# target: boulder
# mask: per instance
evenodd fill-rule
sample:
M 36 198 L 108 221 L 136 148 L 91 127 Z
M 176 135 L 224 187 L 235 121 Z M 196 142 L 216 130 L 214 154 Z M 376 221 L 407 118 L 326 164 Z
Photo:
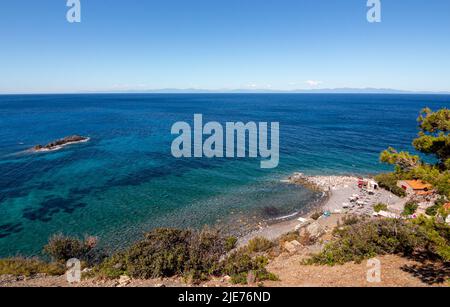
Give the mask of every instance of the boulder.
M 300 236 L 305 236 L 303 235 L 308 234 L 310 238 L 315 240 L 319 238 L 326 233 L 325 229 L 317 222 L 314 222 L 305 227 L 301 229 L 300 230 Z
M 283 246 L 285 250 L 286 250 L 290 253 L 295 253 L 297 250 L 296 246 L 293 243 L 289 242 L 285 242 Z

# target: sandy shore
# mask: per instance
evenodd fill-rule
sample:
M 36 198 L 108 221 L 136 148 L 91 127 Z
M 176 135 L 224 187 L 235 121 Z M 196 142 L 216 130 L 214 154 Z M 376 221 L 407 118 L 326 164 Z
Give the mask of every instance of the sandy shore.
M 311 220 L 310 218 L 313 213 L 322 211 L 329 213 L 318 220 L 322 227 L 333 228 L 341 217 L 347 214 L 351 214 L 372 216 L 374 212 L 373 206 L 379 203 L 387 204 L 390 211 L 400 213 L 406 200 L 399 198 L 390 192 L 383 189 L 377 189 L 373 194 L 363 190 L 358 187 L 358 182 L 359 178 L 354 176 L 306 176 L 300 173 L 297 173 L 282 181 L 288 184 L 300 185 L 317 191 L 321 191 L 327 193 L 328 197 L 320 204 L 303 216 L 273 224 L 252 232 L 239 239 L 239 246 L 245 245 L 251 238 L 260 237 L 264 237 L 270 240 L 274 240 L 282 235 L 296 230 L 308 224 Z M 359 205 L 349 200 L 357 195 Z

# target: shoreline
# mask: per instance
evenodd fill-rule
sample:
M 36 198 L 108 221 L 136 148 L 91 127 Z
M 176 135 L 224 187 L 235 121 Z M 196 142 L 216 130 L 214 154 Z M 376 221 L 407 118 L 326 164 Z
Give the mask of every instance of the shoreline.
M 246 234 L 238 238 L 238 245 L 243 246 L 255 237 L 263 237 L 270 240 L 274 240 L 285 234 L 296 231 L 309 225 L 314 222 L 320 222 L 323 226 L 330 227 L 337 223 L 340 217 L 348 214 L 373 216 L 373 205 L 377 203 L 382 202 L 394 207 L 402 206 L 405 201 L 385 190 L 379 189 L 372 195 L 366 192 L 358 187 L 358 181 L 360 177 L 353 175 L 331 176 L 308 176 L 301 173 L 295 173 L 281 181 L 287 184 L 297 185 L 311 190 L 324 193 L 323 199 L 316 204 L 311 204 L 304 213 L 293 214 L 291 218 L 288 217 L 277 220 L 268 221 L 266 226 Z M 349 199 L 357 195 L 362 201 L 367 202 L 363 206 L 351 204 Z M 316 221 L 310 217 L 317 212 L 328 212 L 327 216 L 323 215 Z M 348 208 L 344 208 L 344 205 L 350 204 Z

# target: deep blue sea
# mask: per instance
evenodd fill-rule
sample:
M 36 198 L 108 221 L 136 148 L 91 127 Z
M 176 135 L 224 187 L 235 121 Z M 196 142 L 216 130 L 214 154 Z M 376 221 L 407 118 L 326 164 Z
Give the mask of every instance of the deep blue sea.
M 294 171 L 312 174 L 371 174 L 390 169 L 378 162 L 378 153 L 389 146 L 411 151 L 411 141 L 417 133 L 417 117 L 420 110 L 427 106 L 434 109 L 450 106 L 450 96 L 436 95 L 280 94 L 97 94 L 93 95 L 28 95 L 0 96 L 0 256 L 27 255 L 39 254 L 48 237 L 56 233 L 72 235 L 97 235 L 105 247 L 118 248 L 138 239 L 144 231 L 160 226 L 200 228 L 207 224 L 231 229 L 244 228 L 261 219 L 270 220 L 304 210 L 305 206 L 321 198 L 316 193 L 279 182 Z M 174 138 L 170 132 L 172 124 L 178 121 L 192 122 L 194 113 L 202 113 L 205 121 L 280 122 L 280 163 L 277 169 L 262 170 L 257 159 L 174 159 L 171 154 L 171 143 Z M 90 136 L 91 142 L 69 146 L 59 151 L 47 153 L 30 153 L 25 151 L 36 144 L 46 144 L 54 140 L 73 134 Z

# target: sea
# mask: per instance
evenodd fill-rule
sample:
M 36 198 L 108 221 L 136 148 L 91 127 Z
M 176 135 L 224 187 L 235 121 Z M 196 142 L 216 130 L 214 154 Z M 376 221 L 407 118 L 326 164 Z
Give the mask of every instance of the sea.
M 144 233 L 158 227 L 167 227 L 199 229 L 207 226 L 241 234 L 252 229 L 262 222 L 270 223 L 303 212 L 321 200 L 323 194 L 285 183 L 284 179 L 295 171 L 311 175 L 372 175 L 392 169 L 379 162 L 379 153 L 390 146 L 403 150 L 413 151 L 411 143 L 417 132 L 417 118 L 422 107 L 437 109 L 450 106 L 450 95 L 376 94 L 234 94 L 84 94 L 50 95 L 0 95 L 0 257 L 40 255 L 49 237 L 60 234 L 82 237 L 88 235 L 97 236 L 105 249 L 116 250 L 123 248 L 140 239 Z M 203 122 L 280 122 L 280 162 L 276 169 L 261 169 L 259 159 L 248 158 L 174 158 L 171 153 L 171 144 L 176 136 L 171 134 L 171 126 L 178 121 L 193 122 L 194 114 L 203 114 Z M 36 144 L 44 144 L 74 134 L 89 137 L 90 142 L 70 145 L 54 152 L 34 153 L 28 150 Z

